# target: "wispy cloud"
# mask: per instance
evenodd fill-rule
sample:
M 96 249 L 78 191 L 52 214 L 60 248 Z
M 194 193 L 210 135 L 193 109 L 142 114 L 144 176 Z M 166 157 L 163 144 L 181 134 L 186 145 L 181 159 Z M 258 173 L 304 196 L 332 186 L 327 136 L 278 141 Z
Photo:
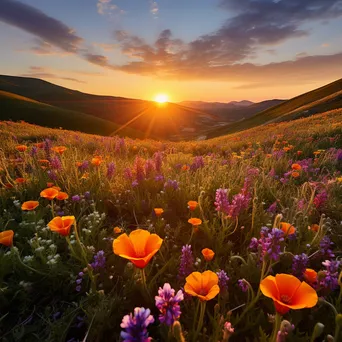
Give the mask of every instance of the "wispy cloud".
M 156 2 L 157 1 L 149 0 L 150 8 L 151 15 L 152 13 L 154 17 L 157 17 L 159 10 L 158 3 Z
M 104 15 L 112 15 L 115 13 L 120 14 L 124 14 L 125 12 L 116 5 L 112 3 L 112 0 L 98 0 L 97 5 L 97 10 L 99 14 Z
M 8 24 L 24 30 L 40 38 L 42 41 L 55 46 L 65 51 L 72 52 L 76 52 L 82 42 L 82 38 L 77 35 L 74 30 L 55 18 L 49 16 L 37 9 L 31 6 L 15 0 L 0 0 L 0 20 Z

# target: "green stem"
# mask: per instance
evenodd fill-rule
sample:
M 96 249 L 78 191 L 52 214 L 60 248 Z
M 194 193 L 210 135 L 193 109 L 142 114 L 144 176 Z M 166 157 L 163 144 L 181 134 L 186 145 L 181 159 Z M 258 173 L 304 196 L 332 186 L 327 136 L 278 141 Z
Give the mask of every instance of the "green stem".
M 150 293 L 147 286 L 146 276 L 144 268 L 141 268 L 140 270 L 141 274 L 141 278 L 144 291 L 144 293 L 148 296 L 146 297 L 150 298 Z
M 200 314 L 197 329 L 196 329 L 194 341 L 198 341 L 197 338 L 197 337 L 201 330 L 202 329 L 205 312 L 206 306 L 206 301 L 204 301 L 200 303 Z
M 270 340 L 270 342 L 276 342 L 277 340 L 277 335 L 280 328 L 281 320 L 281 316 L 277 311 L 275 318 L 275 320 L 272 334 Z
M 52 218 L 54 218 L 55 217 L 54 212 L 54 203 L 52 199 L 51 201 L 51 206 Z
M 20 264 L 25 268 L 31 271 L 41 275 L 48 276 L 48 274 L 41 272 L 27 265 L 23 262 L 22 261 L 18 252 L 16 250 L 16 254 Z

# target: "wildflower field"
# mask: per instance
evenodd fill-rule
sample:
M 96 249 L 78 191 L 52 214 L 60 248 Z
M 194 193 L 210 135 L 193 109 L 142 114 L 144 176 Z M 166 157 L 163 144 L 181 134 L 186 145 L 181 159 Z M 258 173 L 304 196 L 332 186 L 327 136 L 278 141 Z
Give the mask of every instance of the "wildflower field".
M 294 121 L 267 125 L 211 140 L 176 143 L 115 137 L 103 137 L 40 127 L 24 123 L 0 122 L 0 340 L 5 342 L 20 341 L 212 341 L 342 341 L 342 279 L 342 109 Z

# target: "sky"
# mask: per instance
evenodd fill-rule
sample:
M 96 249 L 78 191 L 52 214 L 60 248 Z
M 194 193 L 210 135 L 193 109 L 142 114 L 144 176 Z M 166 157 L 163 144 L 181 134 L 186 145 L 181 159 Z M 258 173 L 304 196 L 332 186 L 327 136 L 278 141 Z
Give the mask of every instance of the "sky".
M 324 85 L 342 77 L 342 0 L 84 0 L 0 0 L 0 74 L 40 78 L 59 85 L 89 93 L 137 98 L 151 100 L 159 93 L 166 93 L 172 103 L 187 100 L 228 102 L 235 100 L 261 101 L 273 98 L 290 98 Z

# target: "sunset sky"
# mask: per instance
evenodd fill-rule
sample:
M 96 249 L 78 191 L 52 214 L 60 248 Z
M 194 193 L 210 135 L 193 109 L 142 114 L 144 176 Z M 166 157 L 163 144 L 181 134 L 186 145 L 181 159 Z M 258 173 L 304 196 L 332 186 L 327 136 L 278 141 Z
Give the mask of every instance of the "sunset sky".
M 101 0 L 0 0 L 0 74 L 38 77 L 66 87 L 91 93 L 147 99 L 151 99 L 158 93 L 167 93 L 173 102 L 185 100 L 220 101 L 244 100 L 258 101 L 273 98 L 289 98 L 318 87 L 342 77 L 342 0 Z

